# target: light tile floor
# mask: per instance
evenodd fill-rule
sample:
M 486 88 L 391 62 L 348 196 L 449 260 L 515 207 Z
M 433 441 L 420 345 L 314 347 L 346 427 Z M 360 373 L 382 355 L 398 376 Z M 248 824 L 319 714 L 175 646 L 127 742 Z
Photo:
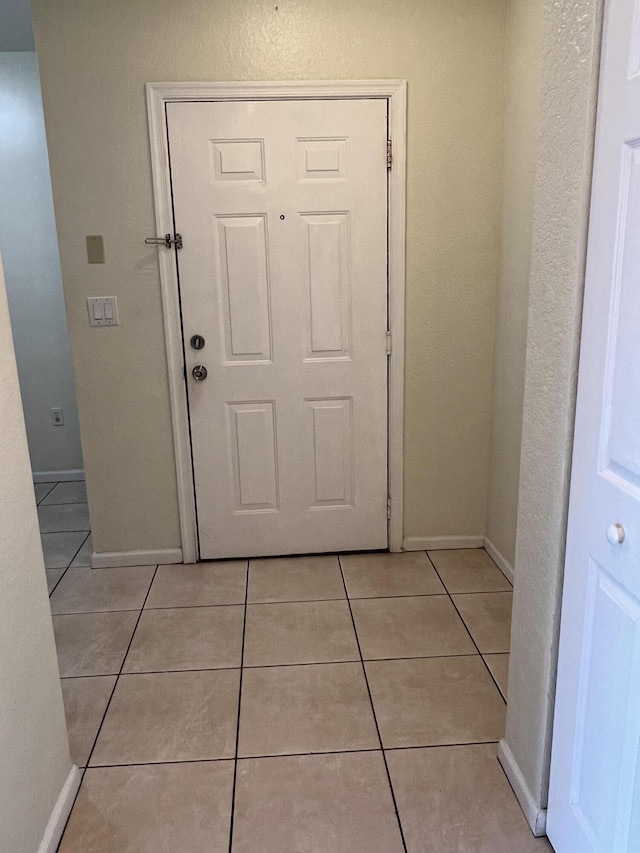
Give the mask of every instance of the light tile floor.
M 374 554 L 229 561 L 196 565 L 90 570 L 88 531 L 70 529 L 84 520 L 79 484 L 37 487 L 47 561 L 54 624 L 73 760 L 84 769 L 83 782 L 59 849 L 63 853 L 150 853 L 161 850 L 189 853 L 403 853 L 527 853 L 552 849 L 546 840 L 533 838 L 496 758 L 496 745 L 503 732 L 508 665 L 511 586 L 483 550 Z M 66 506 L 73 508 L 54 517 L 45 508 Z
M 57 483 L 39 483 L 35 485 L 35 492 L 49 592 L 53 591 L 69 567 L 89 567 L 92 549 L 85 483 L 80 481 Z

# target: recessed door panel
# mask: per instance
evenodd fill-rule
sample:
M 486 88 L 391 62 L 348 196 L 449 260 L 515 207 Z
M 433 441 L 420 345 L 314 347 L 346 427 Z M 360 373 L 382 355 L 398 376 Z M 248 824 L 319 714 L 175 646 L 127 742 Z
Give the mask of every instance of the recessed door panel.
M 271 360 L 269 279 L 265 216 L 221 216 L 216 219 L 222 305 L 221 315 L 224 324 L 225 360 L 231 362 L 241 360 Z
M 312 445 L 309 456 L 313 463 L 312 481 L 313 489 L 309 506 L 321 507 L 332 506 L 347 506 L 351 504 L 353 492 L 353 446 L 352 401 L 349 397 L 343 399 L 313 400 L 307 401 L 311 417 L 311 427 L 310 434 Z
M 303 181 L 321 181 L 346 179 L 348 175 L 348 139 L 298 139 L 298 180 Z
M 601 565 L 591 559 L 587 572 L 588 579 L 587 604 L 581 659 L 576 661 L 580 674 L 576 722 L 576 747 L 571 786 L 572 807 L 587 836 L 594 839 L 598 849 L 607 849 L 612 840 L 629 838 L 634 777 L 637 771 L 637 755 L 640 744 L 640 720 L 637 689 L 633 685 L 640 685 L 640 602 L 626 591 Z M 620 725 L 609 727 L 602 725 L 612 707 L 620 709 Z M 594 785 L 594 780 L 618 778 L 620 785 L 610 786 Z M 614 648 L 618 664 L 613 668 L 608 661 Z
M 615 259 L 611 306 L 612 322 L 609 328 L 610 365 L 607 371 L 607 385 L 604 397 L 606 454 L 604 460 L 606 469 L 626 481 L 626 485 L 640 496 L 640 395 L 630 392 L 640 375 L 640 288 L 638 284 L 638 271 L 640 267 L 640 242 L 633 237 L 640 232 L 640 141 L 625 144 L 623 156 L 623 171 L 620 186 L 620 208 L 618 214 L 619 240 Z
M 348 357 L 350 348 L 350 307 L 349 254 L 349 219 L 346 213 L 331 214 L 302 214 L 304 250 L 306 257 L 305 269 L 308 287 L 308 315 L 309 335 L 308 358 L 323 358 Z
M 264 140 L 216 140 L 211 142 L 212 150 L 212 169 L 215 181 L 264 181 Z
M 276 510 L 278 502 L 277 461 L 275 408 L 273 400 L 264 402 L 236 403 L 228 404 L 229 457 L 232 465 L 236 512 Z

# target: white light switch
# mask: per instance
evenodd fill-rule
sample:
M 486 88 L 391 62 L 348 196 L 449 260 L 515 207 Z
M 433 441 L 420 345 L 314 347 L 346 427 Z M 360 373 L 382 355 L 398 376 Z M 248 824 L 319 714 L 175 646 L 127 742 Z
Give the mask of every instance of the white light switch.
M 87 299 L 89 322 L 89 326 L 100 326 L 119 325 L 119 318 L 116 297 L 92 297 Z

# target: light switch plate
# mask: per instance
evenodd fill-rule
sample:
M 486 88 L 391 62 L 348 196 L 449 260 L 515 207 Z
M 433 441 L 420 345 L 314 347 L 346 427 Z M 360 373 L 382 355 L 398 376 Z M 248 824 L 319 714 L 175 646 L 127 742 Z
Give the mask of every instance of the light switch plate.
M 87 301 L 88 314 L 90 326 L 112 326 L 119 325 L 119 317 L 116 297 L 89 297 Z

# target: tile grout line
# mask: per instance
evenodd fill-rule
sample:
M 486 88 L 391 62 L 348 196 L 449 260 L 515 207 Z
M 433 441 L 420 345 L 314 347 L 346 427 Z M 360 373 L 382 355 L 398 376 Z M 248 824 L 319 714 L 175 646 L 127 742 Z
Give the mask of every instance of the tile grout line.
M 337 555 L 338 563 L 348 605 L 357 646 L 360 658 L 360 662 L 368 695 L 379 743 L 381 753 L 386 773 L 393 806 L 396 818 L 404 853 L 408 853 L 407 846 L 397 804 L 383 743 L 373 701 L 363 657 L 359 639 L 342 567 L 340 555 Z
M 466 657 L 477 658 L 477 653 L 472 653 L 416 656 L 408 657 L 404 656 L 391 658 L 370 658 L 364 659 L 360 657 L 346 660 L 331 660 L 269 664 L 258 664 L 238 666 L 200 666 L 188 668 L 172 669 L 146 669 L 122 672 L 121 675 L 167 674 L 194 672 L 220 672 L 236 670 L 250 670 L 321 666 L 336 666 L 364 662 L 385 662 L 411 660 L 428 660 L 446 658 L 461 658 Z M 65 679 L 111 676 L 118 673 L 101 673 L 102 674 L 60 676 Z M 55 614 L 58 615 L 93 615 L 93 611 L 86 614 Z M 110 612 L 135 612 L 133 611 L 97 611 L 97 613 Z M 506 653 L 489 653 L 493 654 L 508 654 Z
M 310 752 L 261 754 L 242 756 L 239 760 L 255 761 L 253 760 L 292 758 L 339 755 L 345 755 L 382 752 L 379 747 L 357 749 L 329 750 Z M 233 758 L 204 758 L 200 759 L 182 759 L 155 761 L 122 763 L 114 763 L 94 765 L 89 769 L 100 769 L 118 767 L 138 767 L 186 764 L 220 763 L 233 761 Z M 459 747 L 497 745 L 499 741 L 493 739 L 485 741 L 472 741 L 387 747 L 384 752 L 394 752 L 414 750 L 449 749 Z
M 91 532 L 91 528 L 83 527 L 82 530 L 41 530 L 40 533 L 41 536 L 51 536 L 52 533 L 86 533 L 87 535 Z M 60 504 L 60 506 L 65 506 L 65 504 Z M 70 504 L 66 504 L 66 506 L 70 506 Z
M 506 700 L 483 655 L 464 619 L 453 599 L 453 595 L 449 592 L 434 563 L 431 559 L 427 551 L 424 551 L 427 557 L 438 577 L 447 590 L 447 594 L 461 621 L 480 657 L 484 666 L 488 673 L 505 705 L 507 704 Z
M 44 506 L 84 506 L 88 506 L 88 501 L 70 501 L 65 503 L 55 504 L 45 504 Z M 47 494 L 43 500 L 48 496 Z M 50 494 L 51 492 L 47 493 Z M 60 484 L 55 484 L 58 485 Z
M 70 568 L 73 562 L 77 557 L 80 552 L 88 540 L 91 535 L 91 530 L 89 530 L 83 540 L 80 546 L 74 555 L 68 567 L 66 568 Z M 78 568 L 82 568 L 79 565 Z
M 513 586 L 514 586 L 513 582 L 506 574 L 496 561 L 487 550 L 486 546 L 481 547 L 495 566 L 501 573 L 506 580 L 510 587 L 510 590 L 513 591 Z
M 238 763 L 240 721 L 242 693 L 245 642 L 248 598 L 250 563 L 250 559 L 247 558 L 243 625 L 240 670 L 238 693 L 238 705 L 235 746 L 234 765 L 231 802 L 230 807 L 229 842 L 229 853 L 232 851 L 234 826 Z
M 480 596 L 508 594 L 512 594 L 512 590 L 511 589 L 507 590 L 490 590 L 482 591 L 460 592 L 454 592 L 449 595 L 464 596 Z
M 46 494 L 41 502 L 36 505 L 41 506 L 62 506 L 73 505 L 75 506 L 83 504 L 83 505 L 88 504 L 87 500 L 64 501 L 57 503 L 43 503 L 46 499 L 48 497 L 52 494 L 53 490 Z M 56 484 L 56 488 L 59 484 Z
M 40 505 L 45 498 L 55 489 L 58 484 L 56 481 L 55 483 L 53 483 L 51 488 L 39 499 L 41 500 L 36 500 L 36 507 L 40 506 Z M 35 487 L 34 489 L 34 494 L 35 492 Z M 36 484 L 34 484 L 34 488 Z M 48 485 L 50 484 L 45 484 Z
M 51 597 L 62 580 L 66 574 L 70 566 L 65 567 L 67 568 L 63 568 L 62 574 L 60 576 L 49 593 L 49 600 Z M 45 577 L 48 570 L 45 566 Z
M 138 616 L 117 674 L 116 675 L 116 681 L 103 715 L 102 720 L 95 737 L 94 742 L 86 763 L 85 772 L 88 768 L 107 713 L 109 709 L 114 693 L 120 678 L 123 673 L 125 662 L 131 647 L 140 621 L 144 610 L 144 605 L 149 595 L 159 567 L 156 565 L 146 594 L 142 606 L 138 612 Z
M 91 530 L 89 530 L 79 547 L 72 557 L 69 563 L 65 568 L 61 576 L 60 576 L 49 594 L 49 599 L 51 596 L 66 574 L 72 563 L 75 559 L 91 533 Z M 50 490 L 36 503 L 36 508 L 43 504 L 42 503 L 60 484 L 60 482 L 55 482 Z M 81 532 L 79 531 L 53 531 L 53 533 L 76 532 Z M 43 534 L 40 530 L 40 536 L 49 534 Z M 45 564 L 45 573 L 47 569 Z
M 64 838 L 65 833 L 79 795 L 97 743 L 119 681 L 123 668 L 144 609 L 144 605 L 149 595 L 158 570 L 158 565 L 156 565 L 147 591 L 126 649 L 112 689 L 94 739 L 92 747 L 86 760 L 85 766 L 82 770 L 81 780 L 75 795 L 73 804 L 69 812 L 60 840 L 57 850 L 58 850 Z
M 71 565 L 78 555 L 80 551 L 84 545 L 91 534 L 91 531 L 89 531 L 76 551 L 72 557 L 69 563 L 56 583 L 49 594 L 49 599 L 60 583 L 66 575 L 67 571 L 71 568 Z M 46 566 L 45 569 L 46 572 Z
M 338 598 L 291 599 L 272 601 L 263 601 L 247 602 L 248 608 L 288 604 L 306 604 L 330 602 L 342 602 L 347 600 L 345 596 Z M 242 606 L 243 602 L 239 601 L 237 602 L 227 602 L 219 604 L 214 603 L 210 604 L 186 605 L 165 605 L 147 606 L 145 610 L 188 609 L 194 609 L 210 607 L 221 607 Z M 415 598 L 447 597 L 447 593 L 444 591 L 435 593 L 402 595 L 358 596 L 353 596 L 350 600 L 369 601 L 380 599 Z

